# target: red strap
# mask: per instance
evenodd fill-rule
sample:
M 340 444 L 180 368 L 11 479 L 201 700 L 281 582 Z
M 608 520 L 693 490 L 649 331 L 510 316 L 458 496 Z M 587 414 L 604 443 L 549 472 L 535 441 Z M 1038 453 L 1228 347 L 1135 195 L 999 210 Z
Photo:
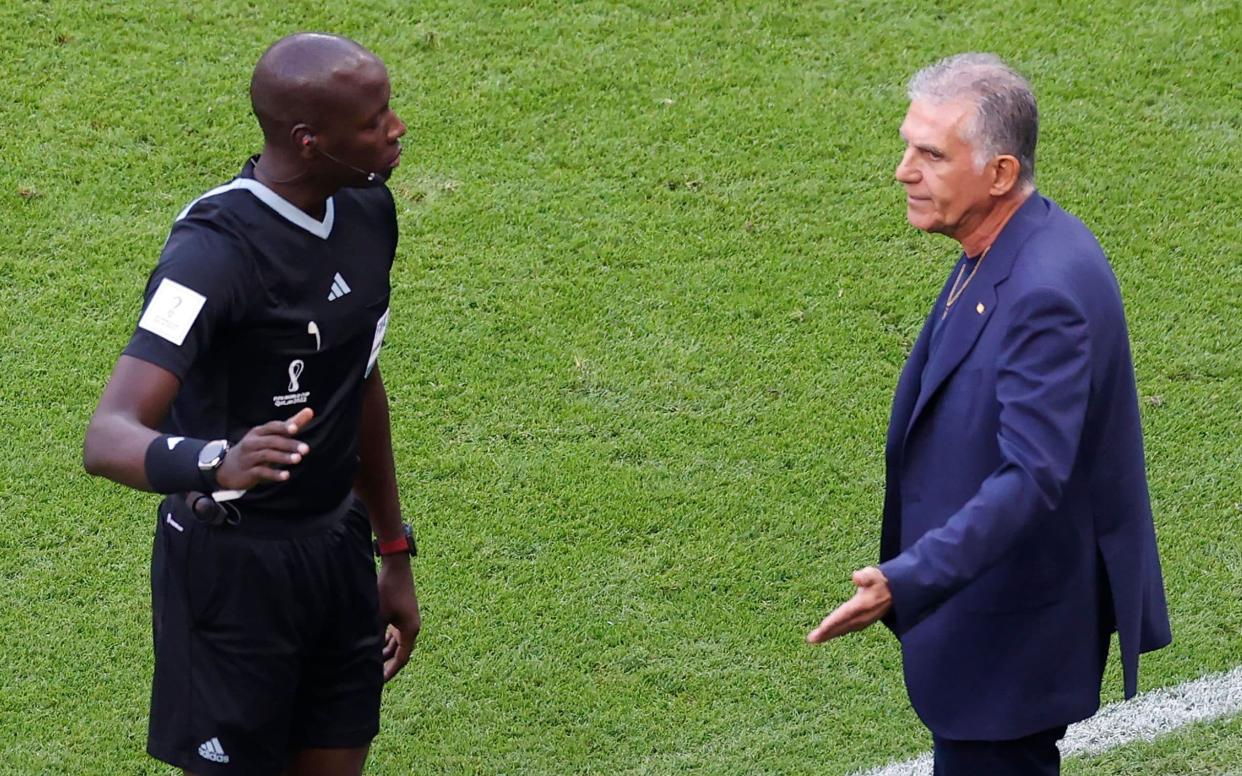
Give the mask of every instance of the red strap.
M 379 553 L 381 556 L 397 554 L 403 552 L 408 553 L 410 550 L 408 538 L 404 535 L 399 538 L 378 542 Z

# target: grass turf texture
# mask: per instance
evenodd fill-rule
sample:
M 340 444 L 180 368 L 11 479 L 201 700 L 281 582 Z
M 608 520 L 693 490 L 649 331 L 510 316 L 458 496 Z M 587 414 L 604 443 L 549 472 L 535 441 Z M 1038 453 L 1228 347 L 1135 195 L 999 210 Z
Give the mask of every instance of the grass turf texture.
M 841 773 L 922 752 L 930 743 L 904 699 L 896 643 L 880 628 L 813 650 L 801 635 L 849 591 L 848 572 L 874 560 L 881 498 L 883 433 L 895 377 L 955 253 L 953 244 L 910 229 L 893 175 L 906 76 L 942 55 L 978 48 L 1000 52 L 1033 80 L 1044 116 L 1039 188 L 1091 225 L 1111 257 L 1126 295 L 1144 412 L 1150 474 L 1177 643 L 1145 661 L 1144 687 L 1177 683 L 1242 661 L 1242 458 L 1239 233 L 1242 14 L 1236 2 L 936 3 L 822 5 L 681 3 L 487 5 L 375 3 L 72 3 L 53 0 L 0 7 L 0 210 L 2 440 L 0 444 L 0 773 L 166 773 L 142 754 L 150 667 L 147 571 L 154 499 L 86 477 L 78 464 L 83 426 L 139 311 L 141 289 L 173 217 L 187 201 L 230 177 L 259 143 L 245 96 L 250 70 L 265 44 L 295 29 L 328 29 L 357 37 L 387 60 L 409 136 L 394 187 L 403 234 L 394 276 L 394 317 L 384 358 L 404 506 L 418 527 L 425 629 L 413 662 L 387 691 L 370 773 Z M 1120 773 L 1117 757 L 1144 763 L 1157 750 L 1177 773 L 1200 762 L 1239 768 L 1227 723 L 1178 734 L 1200 752 L 1134 747 L 1076 765 L 1074 773 Z M 1106 697 L 1120 695 L 1115 664 Z
M 1063 776 L 1242 776 L 1242 716 L 1213 724 L 1196 724 L 1149 742 L 1134 743 L 1088 758 L 1074 758 L 1064 761 Z

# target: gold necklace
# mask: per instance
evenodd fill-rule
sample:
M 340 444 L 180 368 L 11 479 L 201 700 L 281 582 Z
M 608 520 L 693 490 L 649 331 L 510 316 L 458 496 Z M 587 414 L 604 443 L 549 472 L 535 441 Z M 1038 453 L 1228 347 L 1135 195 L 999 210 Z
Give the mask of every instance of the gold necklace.
M 965 264 L 961 267 L 952 287 L 942 315 L 942 321 L 946 318 L 948 313 L 952 307 L 958 300 L 976 274 L 984 259 L 990 250 L 991 246 L 990 244 L 980 256 L 969 275 L 959 289 L 959 284 L 965 271 Z

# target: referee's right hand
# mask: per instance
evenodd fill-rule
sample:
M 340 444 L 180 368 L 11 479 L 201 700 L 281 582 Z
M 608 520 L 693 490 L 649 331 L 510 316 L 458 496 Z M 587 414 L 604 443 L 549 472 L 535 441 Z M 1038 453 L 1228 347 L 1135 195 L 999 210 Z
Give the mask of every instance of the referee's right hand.
M 217 473 L 217 481 L 221 489 L 234 490 L 247 490 L 263 482 L 281 482 L 289 479 L 290 473 L 286 467 L 297 465 L 310 451 L 310 446 L 294 437 L 313 419 L 314 413 L 308 406 L 286 420 L 276 420 L 254 427 L 235 445 L 231 446 Z

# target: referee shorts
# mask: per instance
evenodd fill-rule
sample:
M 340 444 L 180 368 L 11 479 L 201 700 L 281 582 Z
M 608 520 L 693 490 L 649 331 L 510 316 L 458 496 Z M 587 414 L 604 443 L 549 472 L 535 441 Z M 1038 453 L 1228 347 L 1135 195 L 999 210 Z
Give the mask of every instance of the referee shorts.
M 244 516 L 238 525 L 210 525 L 196 518 L 182 495 L 171 495 L 161 502 L 152 558 L 152 597 L 155 664 L 147 751 L 157 759 L 198 774 L 274 774 L 282 771 L 291 752 L 307 748 L 353 748 L 367 746 L 378 732 L 382 676 L 382 628 L 378 618 L 377 587 L 369 521 L 360 501 L 352 493 L 337 510 L 307 519 Z

